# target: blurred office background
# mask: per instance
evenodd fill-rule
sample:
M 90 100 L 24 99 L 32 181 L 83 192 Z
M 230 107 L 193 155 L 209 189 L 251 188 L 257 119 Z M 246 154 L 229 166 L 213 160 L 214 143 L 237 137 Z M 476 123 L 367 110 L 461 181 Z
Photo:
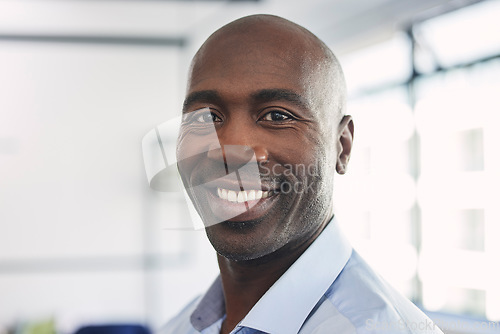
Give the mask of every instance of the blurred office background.
M 500 196 L 500 1 L 460 0 L 263 0 L 259 1 L 135 0 L 2 0 L 0 10 L 0 333 L 15 331 L 24 333 L 44 324 L 62 333 L 71 333 L 84 324 L 142 323 L 156 330 L 191 299 L 205 290 L 218 273 L 215 256 L 202 231 L 184 229 L 190 220 L 182 193 L 151 190 L 144 171 L 141 141 L 145 133 L 180 113 L 190 58 L 212 31 L 238 17 L 255 13 L 274 13 L 303 25 L 324 40 L 338 56 L 344 68 L 349 90 L 349 111 L 355 119 L 355 146 L 348 175 L 337 178 L 336 200 L 337 214 L 352 243 L 383 276 L 435 319 L 458 325 L 447 333 L 500 333 L 500 213 L 498 201 Z

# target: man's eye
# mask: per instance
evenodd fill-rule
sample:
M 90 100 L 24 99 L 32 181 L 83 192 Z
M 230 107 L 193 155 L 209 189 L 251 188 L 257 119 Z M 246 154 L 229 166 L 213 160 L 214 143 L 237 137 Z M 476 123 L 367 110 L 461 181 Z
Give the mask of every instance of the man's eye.
M 277 111 L 271 111 L 264 115 L 262 119 L 266 121 L 272 121 L 276 122 L 285 121 L 293 119 L 293 118 L 286 113 L 285 112 Z
M 220 122 L 221 120 L 222 119 L 215 114 L 216 113 L 210 112 L 204 112 L 196 118 L 196 121 L 200 123 L 211 123 Z

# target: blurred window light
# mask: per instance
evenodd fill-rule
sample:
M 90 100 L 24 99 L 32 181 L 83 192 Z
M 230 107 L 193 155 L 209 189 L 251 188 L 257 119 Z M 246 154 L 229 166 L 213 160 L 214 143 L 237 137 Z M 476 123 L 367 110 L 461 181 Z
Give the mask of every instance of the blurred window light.
M 418 252 L 414 244 L 414 228 L 412 210 L 416 203 L 416 188 L 415 179 L 411 176 L 410 157 L 410 141 L 415 132 L 415 124 L 408 100 L 407 90 L 403 85 L 371 94 L 359 96 L 350 102 L 348 112 L 354 117 L 356 132 L 349 174 L 337 179 L 336 191 L 343 196 L 336 198 L 337 214 L 340 218 L 340 222 L 346 222 L 344 229 L 351 239 L 357 250 L 387 279 L 397 288 L 408 296 L 416 298 L 417 292 L 415 281 L 417 272 Z
M 408 139 L 412 136 L 414 129 L 414 122 L 411 108 L 408 104 L 405 89 L 398 88 L 375 94 L 361 97 L 353 101 L 349 105 L 348 112 L 357 118 L 356 128 L 359 129 L 356 139 L 356 144 L 360 143 L 363 146 L 369 146 L 376 147 L 384 143 L 388 140 L 404 141 Z M 393 124 L 399 124 L 395 128 Z
M 458 132 L 456 139 L 457 143 L 456 147 L 461 147 L 455 152 L 456 156 L 457 164 L 459 168 L 465 171 L 476 171 L 483 170 L 484 166 L 484 158 L 483 129 L 481 128 Z
M 474 61 L 478 59 L 496 55 L 500 52 L 500 22 L 498 18 L 500 14 L 500 1 L 483 1 L 483 2 L 428 20 L 415 26 L 415 34 L 418 45 L 419 54 L 417 54 L 417 69 L 426 73 L 432 66 L 432 62 L 441 67 L 448 67 L 463 63 Z
M 500 26 L 497 19 L 500 9 L 500 2 L 486 1 L 424 22 L 414 26 L 415 45 L 413 65 L 411 61 L 410 39 L 399 37 L 343 57 L 351 98 L 348 112 L 353 115 L 357 131 L 349 175 L 337 179 L 336 190 L 344 196 L 336 199 L 337 213 L 346 224 L 344 228 L 360 252 L 395 286 L 426 309 L 458 315 L 483 318 L 493 321 L 500 321 L 500 274 L 491 263 L 499 263 L 500 213 L 495 195 L 500 187 L 500 157 L 497 152 L 500 141 L 500 94 Z M 394 68 L 386 68 L 392 57 L 407 57 L 403 60 L 394 60 Z M 412 77 L 413 66 L 417 75 Z
M 484 315 L 485 311 L 486 301 L 485 303 L 486 295 L 485 290 L 477 289 L 469 289 L 465 288 L 451 287 L 447 292 L 447 299 L 446 303 L 444 307 L 451 312 L 461 314 L 473 316 L 480 316 Z
M 479 251 L 485 251 L 484 245 L 485 225 L 484 209 L 469 209 L 467 210 L 462 210 L 455 212 L 454 219 L 456 227 L 451 230 L 451 237 L 454 239 L 453 244 L 458 248 Z
M 435 311 L 445 309 L 452 313 L 475 317 L 480 317 L 485 313 L 486 299 L 486 294 L 484 290 L 453 287 L 437 287 L 426 287 L 424 290 L 424 304 L 429 310 L 433 310 Z
M 495 298 L 498 294 L 498 274 L 488 261 L 498 261 L 499 248 L 497 242 L 488 242 L 488 231 L 494 230 L 497 223 L 495 216 L 496 205 L 492 199 L 499 180 L 498 138 L 495 134 L 500 132 L 500 125 L 497 114 L 500 105 L 498 99 L 500 68 L 498 59 L 469 67 L 447 71 L 423 78 L 416 82 L 416 96 L 415 121 L 420 140 L 420 162 L 421 175 L 418 181 L 418 201 L 422 214 L 422 242 L 419 275 L 422 285 L 423 305 L 428 308 L 445 312 L 484 317 L 493 320 L 499 320 L 500 299 Z M 447 290 L 445 296 L 435 292 L 435 287 Z M 437 284 L 435 274 L 438 270 L 442 274 Z
M 340 58 L 347 82 L 348 90 L 352 96 L 374 87 L 402 82 L 410 78 L 412 72 L 411 61 L 411 45 L 409 39 L 403 33 L 397 33 L 390 39 L 386 41 L 358 51 L 351 53 Z

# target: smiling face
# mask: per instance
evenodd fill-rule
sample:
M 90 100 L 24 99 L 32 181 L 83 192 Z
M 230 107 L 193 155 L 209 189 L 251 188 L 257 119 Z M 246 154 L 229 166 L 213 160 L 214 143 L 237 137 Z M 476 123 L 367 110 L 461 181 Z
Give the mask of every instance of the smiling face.
M 336 87 L 342 87 L 343 82 L 332 84 L 331 80 L 343 80 L 339 76 L 331 78 L 338 70 L 332 63 L 315 37 L 302 28 L 282 19 L 271 17 L 258 17 L 234 22 L 215 33 L 202 47 L 194 59 L 184 109 L 184 120 L 178 143 L 178 164 L 180 173 L 189 195 L 205 223 L 208 237 L 219 254 L 234 260 L 248 260 L 270 256 L 277 251 L 290 251 L 313 240 L 333 215 L 332 208 L 333 174 L 341 151 L 348 152 L 339 144 L 337 132 L 339 117 L 338 112 L 344 97 L 336 96 Z

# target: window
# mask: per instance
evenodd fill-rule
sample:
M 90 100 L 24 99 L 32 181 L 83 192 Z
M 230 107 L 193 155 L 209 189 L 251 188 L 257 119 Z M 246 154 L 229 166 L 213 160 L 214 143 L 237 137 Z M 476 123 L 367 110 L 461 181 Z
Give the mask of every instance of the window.
M 500 320 L 500 273 L 494 268 L 500 257 L 498 198 L 500 183 L 500 159 L 498 153 L 500 138 L 500 59 L 500 40 L 498 15 L 500 2 L 484 2 L 416 24 L 407 38 L 398 35 L 388 41 L 345 57 L 345 71 L 351 95 L 348 107 L 355 120 L 355 144 L 349 174 L 337 179 L 337 191 L 343 197 L 336 199 L 338 215 L 355 246 L 387 279 L 415 302 L 428 310 L 484 318 L 495 321 Z M 415 57 L 412 65 L 411 48 L 412 42 Z

